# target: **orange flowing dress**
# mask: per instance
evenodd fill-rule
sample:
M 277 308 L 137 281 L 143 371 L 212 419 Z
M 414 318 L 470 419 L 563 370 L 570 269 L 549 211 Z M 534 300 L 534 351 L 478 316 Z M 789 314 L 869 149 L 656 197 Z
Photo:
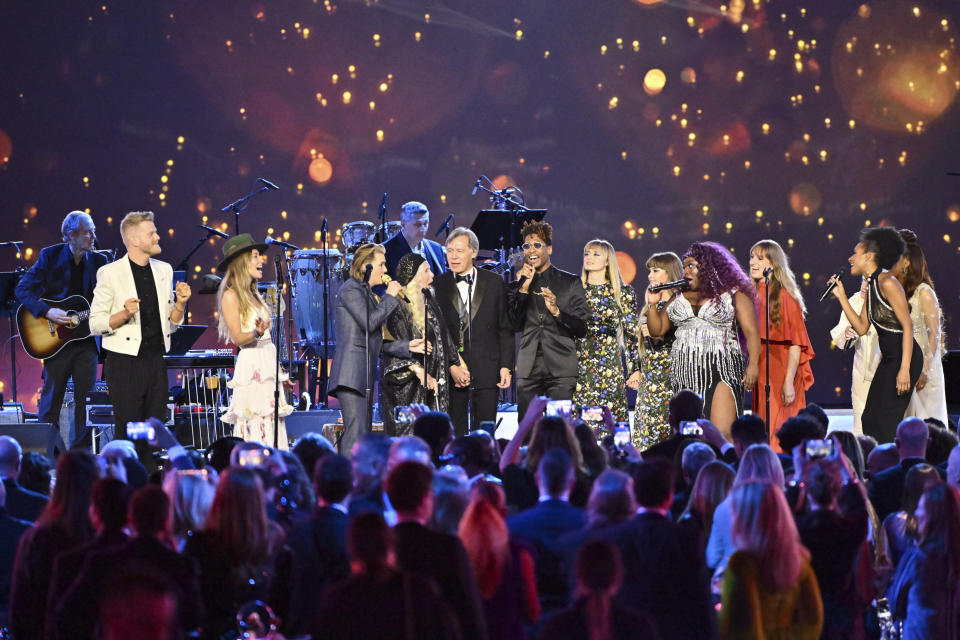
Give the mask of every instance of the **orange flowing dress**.
M 805 393 L 814 382 L 810 361 L 815 355 L 807 331 L 799 303 L 782 287 L 780 293 L 780 323 L 770 323 L 770 422 L 769 426 L 771 446 L 776 452 L 781 452 L 776 436 L 777 429 L 788 419 L 798 414 L 807 404 Z M 753 391 L 752 411 L 762 418 L 766 419 L 766 401 L 765 390 L 767 362 L 765 312 L 766 303 L 765 282 L 760 282 L 757 287 L 757 302 L 758 328 L 761 340 L 759 359 L 759 375 Z M 795 398 L 789 406 L 783 406 L 781 391 L 787 367 L 789 348 L 797 344 L 801 349 L 800 359 L 794 379 Z

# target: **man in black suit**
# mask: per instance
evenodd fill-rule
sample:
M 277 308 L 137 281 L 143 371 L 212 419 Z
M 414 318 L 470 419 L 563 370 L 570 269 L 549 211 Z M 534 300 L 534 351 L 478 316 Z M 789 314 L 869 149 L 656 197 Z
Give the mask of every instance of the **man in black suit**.
M 569 604 L 568 569 L 564 564 L 559 540 L 566 534 L 581 530 L 585 526 L 586 520 L 583 511 L 569 503 L 569 497 L 576 480 L 573 464 L 568 453 L 560 448 L 548 450 L 539 463 L 536 475 L 539 487 L 540 498 L 536 505 L 509 517 L 506 522 L 511 535 L 531 546 L 535 553 L 535 567 L 537 579 L 537 590 L 544 616 Z
M 72 211 L 64 219 L 61 226 L 63 242 L 42 249 L 37 261 L 18 283 L 15 292 L 17 298 L 36 318 L 45 318 L 56 325 L 71 326 L 72 322 L 64 308 L 52 307 L 41 299 L 58 300 L 74 295 L 81 296 L 91 303 L 96 282 L 97 270 L 108 262 L 106 256 L 94 250 L 95 226 L 91 217 L 83 211 Z M 72 377 L 74 384 L 74 442 L 91 443 L 86 426 L 85 398 L 95 382 L 98 354 L 97 346 L 93 336 L 67 344 L 55 355 L 44 360 L 42 389 L 38 410 L 40 422 L 53 424 L 59 428 L 60 415 L 67 383 Z
M 0 483 L 0 626 L 6 627 L 8 623 L 8 612 L 10 600 L 10 592 L 16 552 L 21 535 L 31 527 L 31 523 L 11 516 L 4 506 L 5 496 L 4 485 Z
M 672 523 L 667 516 L 672 499 L 673 475 L 672 464 L 663 458 L 638 463 L 633 469 L 634 488 L 638 506 L 637 515 L 630 521 L 603 534 L 619 548 L 623 565 L 623 582 L 616 598 L 623 604 L 654 615 L 664 640 L 710 640 L 719 637 L 716 615 L 713 609 L 709 586 L 709 578 L 698 534 L 695 530 Z
M 475 576 L 462 542 L 455 536 L 430 530 L 425 526 L 433 512 L 432 468 L 419 462 L 407 461 L 399 464 L 390 471 L 386 481 L 387 494 L 397 514 L 398 524 L 394 527 L 396 563 L 400 569 L 432 579 L 436 584 L 442 597 L 457 617 L 464 640 L 482 640 L 487 638 L 487 626 Z
M 925 458 L 929 437 L 929 429 L 926 423 L 918 418 L 905 418 L 898 426 L 894 442 L 899 454 L 900 463 L 877 473 L 869 485 L 868 496 L 881 521 L 889 514 L 898 511 L 902 508 L 902 494 L 907 471 L 913 466 L 926 462 Z
M 9 436 L 0 436 L 0 472 L 6 495 L 6 510 L 14 518 L 25 520 L 32 523 L 37 519 L 47 504 L 48 498 L 42 494 L 23 488 L 18 482 L 22 457 L 22 449 L 17 440 Z
M 434 274 L 438 275 L 444 272 L 447 268 L 442 246 L 438 243 L 425 238 L 429 226 L 430 216 L 428 209 L 425 204 L 415 201 L 411 201 L 404 204 L 401 209 L 401 231 L 393 237 L 386 241 L 383 246 L 386 252 L 387 270 L 388 275 L 395 278 L 397 265 L 403 256 L 412 252 L 417 253 L 425 258 Z
M 642 459 L 647 460 L 655 458 L 662 458 L 673 461 L 677 451 L 684 441 L 689 441 L 692 437 L 682 435 L 680 431 L 681 422 L 696 421 L 703 418 L 703 399 L 693 391 L 688 389 L 682 389 L 671 397 L 668 406 L 668 420 L 671 430 L 671 435 L 666 439 L 648 448 L 642 452 Z
M 477 268 L 473 265 L 480 247 L 478 239 L 473 230 L 458 226 L 447 238 L 446 253 L 450 270 L 439 275 L 434 282 L 436 297 L 449 330 L 461 351 L 462 366 L 451 367 L 450 416 L 459 437 L 482 422 L 496 420 L 500 389 L 509 389 L 514 361 L 514 335 L 506 315 L 505 287 L 501 278 L 489 271 Z M 468 400 L 470 404 L 470 425 L 467 419 Z
M 353 486 L 351 460 L 337 454 L 328 454 L 316 463 L 313 481 L 318 503 L 312 515 L 295 521 L 286 539 L 295 560 L 290 568 L 290 583 L 278 586 L 291 595 L 288 609 L 277 606 L 276 612 L 284 622 L 283 633 L 289 637 L 304 635 L 309 632 L 313 614 L 323 591 L 349 576 L 350 566 L 346 545 L 346 536 L 348 521 L 347 510 L 343 503 Z
M 582 281 L 577 275 L 562 271 L 551 265 L 552 243 L 552 226 L 543 222 L 529 222 L 522 228 L 524 263 L 516 281 L 509 286 L 507 292 L 507 314 L 513 329 L 522 332 L 519 354 L 517 360 L 518 392 L 518 415 L 524 415 L 530 400 L 535 396 L 544 395 L 555 400 L 572 398 L 577 378 L 577 356 L 575 339 L 585 337 L 590 314 Z
M 172 538 L 170 500 L 159 486 L 149 485 L 139 490 L 132 496 L 129 507 L 129 520 L 134 532 L 134 538 L 122 546 L 107 549 L 91 554 L 87 559 L 81 572 L 56 606 L 54 619 L 48 628 L 53 628 L 55 638 L 66 640 L 92 637 L 99 614 L 97 604 L 100 595 L 107 587 L 118 570 L 145 566 L 167 577 L 177 588 L 181 627 L 185 632 L 198 628 L 205 620 L 204 604 L 199 585 L 199 570 L 194 560 L 170 549 L 164 541 Z

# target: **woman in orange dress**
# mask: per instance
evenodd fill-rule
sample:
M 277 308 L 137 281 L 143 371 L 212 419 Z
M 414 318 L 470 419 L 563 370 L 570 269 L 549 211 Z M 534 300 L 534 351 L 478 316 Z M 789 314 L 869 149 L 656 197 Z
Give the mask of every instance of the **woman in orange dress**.
M 750 253 L 750 275 L 756 284 L 758 324 L 761 341 L 759 357 L 759 375 L 753 391 L 752 411 L 766 420 L 766 369 L 768 365 L 766 343 L 767 335 L 765 315 L 766 296 L 764 272 L 769 268 L 770 305 L 769 348 L 770 386 L 770 413 L 768 423 L 771 445 L 774 450 L 780 451 L 775 432 L 787 419 L 796 415 L 807 405 L 805 393 L 815 382 L 809 362 L 815 356 L 804 322 L 806 307 L 785 253 L 780 245 L 772 240 L 762 240 L 752 247 Z

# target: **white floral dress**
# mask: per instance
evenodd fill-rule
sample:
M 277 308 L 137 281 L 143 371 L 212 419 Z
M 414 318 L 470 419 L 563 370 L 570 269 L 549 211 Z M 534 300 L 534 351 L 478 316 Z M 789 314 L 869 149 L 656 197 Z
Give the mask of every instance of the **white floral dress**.
M 241 347 L 235 363 L 233 378 L 228 384 L 232 391 L 231 403 L 221 418 L 223 423 L 234 425 L 234 435 L 246 441 L 254 441 L 273 446 L 274 400 L 276 361 L 276 349 L 268 330 L 254 345 Z M 280 449 L 289 449 L 284 418 L 294 410 L 286 401 L 285 394 L 281 388 L 277 442 Z M 246 333 L 254 330 L 256 317 L 269 320 L 267 309 L 261 307 L 240 329 Z M 281 368 L 281 381 L 286 380 L 288 375 Z

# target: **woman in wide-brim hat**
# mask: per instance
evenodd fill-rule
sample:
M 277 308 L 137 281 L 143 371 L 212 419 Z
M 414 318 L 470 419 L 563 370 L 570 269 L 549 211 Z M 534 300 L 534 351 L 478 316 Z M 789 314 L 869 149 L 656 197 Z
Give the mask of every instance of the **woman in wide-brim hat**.
M 270 446 L 274 445 L 274 397 L 276 362 L 276 349 L 270 334 L 270 313 L 257 288 L 257 282 L 261 279 L 265 253 L 267 245 L 255 243 L 250 234 L 240 234 L 229 239 L 223 246 L 224 257 L 218 266 L 218 271 L 225 274 L 220 284 L 217 299 L 219 337 L 240 347 L 232 380 L 227 384 L 233 391 L 229 407 L 221 417 L 222 422 L 234 425 L 234 435 L 249 441 L 261 442 Z M 282 450 L 288 448 L 284 417 L 293 411 L 286 401 L 282 392 L 279 397 L 280 404 L 277 443 Z M 281 371 L 281 380 L 287 379 L 286 373 Z

